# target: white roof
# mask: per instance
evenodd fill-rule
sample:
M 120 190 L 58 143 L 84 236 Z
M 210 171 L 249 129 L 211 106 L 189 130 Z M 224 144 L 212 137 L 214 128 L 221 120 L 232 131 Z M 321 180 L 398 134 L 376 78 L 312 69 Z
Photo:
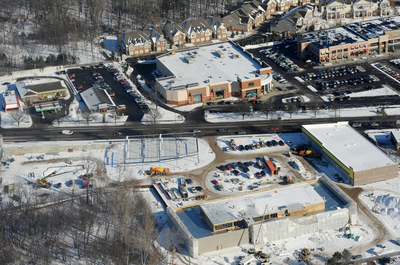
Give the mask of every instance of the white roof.
M 176 52 L 175 56 L 171 54 L 162 55 L 157 58 L 157 66 L 161 63 L 175 76 L 173 86 L 178 86 L 196 83 L 200 85 L 207 85 L 220 82 L 229 81 L 237 81 L 238 76 L 241 79 L 254 78 L 257 71 L 263 67 L 230 42 L 218 43 L 209 45 L 199 46 L 199 48 L 188 51 Z M 171 79 L 165 80 L 158 80 L 161 85 L 167 89 Z M 184 56 L 193 57 L 190 59 L 194 62 L 190 64 L 185 61 Z M 215 53 L 218 50 L 223 53 L 225 57 L 221 58 Z M 231 55 L 237 55 L 238 58 L 233 59 Z M 206 79 L 211 81 L 205 84 Z M 162 73 L 162 69 L 158 68 Z
M 4 101 L 6 105 L 10 105 L 14 104 L 19 105 L 16 97 L 15 93 L 9 93 L 7 94 L 3 94 Z
M 400 142 L 400 131 L 396 130 L 395 131 L 391 131 L 392 134 L 398 143 Z
M 207 203 L 200 205 L 202 210 L 213 224 L 218 224 L 233 221 L 247 217 L 259 216 L 263 215 L 267 204 L 266 214 L 278 212 L 286 207 L 289 211 L 292 209 L 302 209 L 303 206 L 324 202 L 324 200 L 314 189 L 311 185 L 307 183 L 276 189 L 254 193 L 218 201 Z
M 369 141 L 361 135 L 346 122 L 339 122 L 337 123 L 309 125 L 303 125 L 303 128 L 313 135 L 327 150 L 348 168 L 352 167 L 354 171 L 361 171 L 394 164 L 396 163 Z
M 106 91 L 102 89 L 99 89 L 92 87 L 80 93 L 80 95 L 89 110 L 97 109 L 98 108 L 100 104 L 107 104 L 107 106 L 115 106 L 114 102 Z

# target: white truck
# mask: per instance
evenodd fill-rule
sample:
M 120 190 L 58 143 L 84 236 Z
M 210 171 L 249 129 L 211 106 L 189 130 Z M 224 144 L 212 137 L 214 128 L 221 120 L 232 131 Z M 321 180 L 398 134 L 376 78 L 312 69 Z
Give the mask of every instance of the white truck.
M 248 256 L 243 259 L 239 262 L 239 265 L 248 265 L 252 262 L 257 260 L 255 256 L 251 255 L 249 256 Z
M 72 135 L 73 133 L 73 131 L 69 130 L 63 130 L 61 133 L 64 135 Z

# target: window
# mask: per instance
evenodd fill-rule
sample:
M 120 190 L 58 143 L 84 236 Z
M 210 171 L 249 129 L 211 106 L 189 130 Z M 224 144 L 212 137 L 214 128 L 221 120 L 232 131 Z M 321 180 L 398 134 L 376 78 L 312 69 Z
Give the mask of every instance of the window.
M 336 50 L 334 50 L 333 49 L 332 54 L 336 54 Z
M 344 48 L 344 52 L 347 52 L 348 50 L 348 48 Z
M 250 87 L 253 87 L 254 86 L 254 82 L 252 82 L 248 83 L 249 88 Z
M 277 218 L 278 216 L 278 214 L 276 213 L 272 214 L 271 213 L 271 218 Z
M 342 52 L 342 49 L 338 49 L 337 52 L 340 53 Z
M 223 224 L 221 225 L 215 226 L 215 230 L 219 230 L 227 228 L 232 227 L 232 223 L 225 223 L 227 224 Z
M 378 46 L 378 42 L 370 44 L 371 47 L 375 47 Z

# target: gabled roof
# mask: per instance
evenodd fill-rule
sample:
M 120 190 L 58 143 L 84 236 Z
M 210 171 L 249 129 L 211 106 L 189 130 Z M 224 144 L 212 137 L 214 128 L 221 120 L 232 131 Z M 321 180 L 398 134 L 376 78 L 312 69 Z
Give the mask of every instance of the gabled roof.
M 193 33 L 191 32 L 201 33 L 199 32 L 204 32 L 208 29 L 212 30 L 211 24 L 210 26 L 209 23 L 208 19 L 196 19 L 189 18 L 182 23 L 182 28 L 189 34 Z
M 147 31 L 133 31 L 129 30 L 122 34 L 121 40 L 122 42 L 125 46 L 126 47 L 132 44 L 135 45 L 141 45 L 147 42 L 150 42 L 149 36 L 149 32 Z
M 164 36 L 163 32 L 161 28 L 157 28 L 151 27 L 153 28 L 150 28 L 149 34 L 149 38 L 151 39 L 153 43 L 157 42 L 158 40 L 164 37 Z
M 20 94 L 21 97 L 26 96 L 57 91 L 67 90 L 67 88 L 66 87 L 62 85 L 61 81 L 53 81 L 46 83 L 32 83 L 34 81 L 20 81 L 15 83 L 19 94 Z

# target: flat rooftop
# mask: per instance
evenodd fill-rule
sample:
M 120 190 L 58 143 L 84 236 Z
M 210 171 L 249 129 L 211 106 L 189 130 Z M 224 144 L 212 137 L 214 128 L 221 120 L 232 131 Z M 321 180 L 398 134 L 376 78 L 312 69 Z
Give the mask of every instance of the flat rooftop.
M 302 209 L 303 206 L 324 202 L 324 200 L 314 189 L 314 187 L 307 183 L 297 185 L 277 189 L 264 191 L 221 200 L 200 205 L 203 211 L 210 220 L 212 224 L 216 225 L 222 223 L 234 221 L 248 217 L 253 217 L 263 215 L 266 205 L 268 204 L 265 214 L 275 213 L 285 208 L 285 207 L 289 210 Z
M 352 167 L 354 171 L 361 171 L 394 164 L 396 163 L 374 145 L 355 130 L 346 122 L 339 122 L 339 123 L 308 125 L 303 125 L 303 128 L 313 135 L 317 140 L 321 142 L 324 147 L 347 167 Z
M 312 44 L 320 49 L 325 48 L 329 48 L 330 46 L 334 46 L 354 43 L 366 41 L 367 40 L 342 27 L 337 28 L 314 32 L 305 33 L 301 34 L 301 40 L 311 42 Z
M 393 136 L 396 140 L 398 142 L 400 142 L 400 131 L 396 130 L 392 131 L 391 132 Z
M 174 55 L 170 54 L 162 55 L 157 58 L 158 63 L 162 64 L 175 76 L 174 83 L 170 83 L 171 79 L 162 80 L 158 80 L 163 87 L 168 90 L 172 87 L 185 86 L 181 88 L 186 89 L 188 84 L 192 84 L 204 85 L 227 81 L 236 81 L 238 77 L 242 79 L 254 78 L 257 71 L 263 67 L 240 49 L 230 42 L 223 42 L 198 47 L 189 51 L 176 51 Z M 185 56 L 190 57 L 193 63 L 189 63 L 185 60 Z M 224 58 L 218 57 L 217 50 L 224 54 Z
M 9 94 L 3 94 L 4 102 L 5 100 L 6 105 L 17 104 L 18 104 L 18 101 L 16 96 L 13 92 L 11 95 L 11 93 Z
M 400 15 L 392 18 L 384 18 L 367 21 L 362 21 L 343 26 L 348 28 L 357 34 L 366 39 L 372 39 L 377 38 L 385 34 L 385 31 L 389 31 L 396 30 L 400 29 Z

